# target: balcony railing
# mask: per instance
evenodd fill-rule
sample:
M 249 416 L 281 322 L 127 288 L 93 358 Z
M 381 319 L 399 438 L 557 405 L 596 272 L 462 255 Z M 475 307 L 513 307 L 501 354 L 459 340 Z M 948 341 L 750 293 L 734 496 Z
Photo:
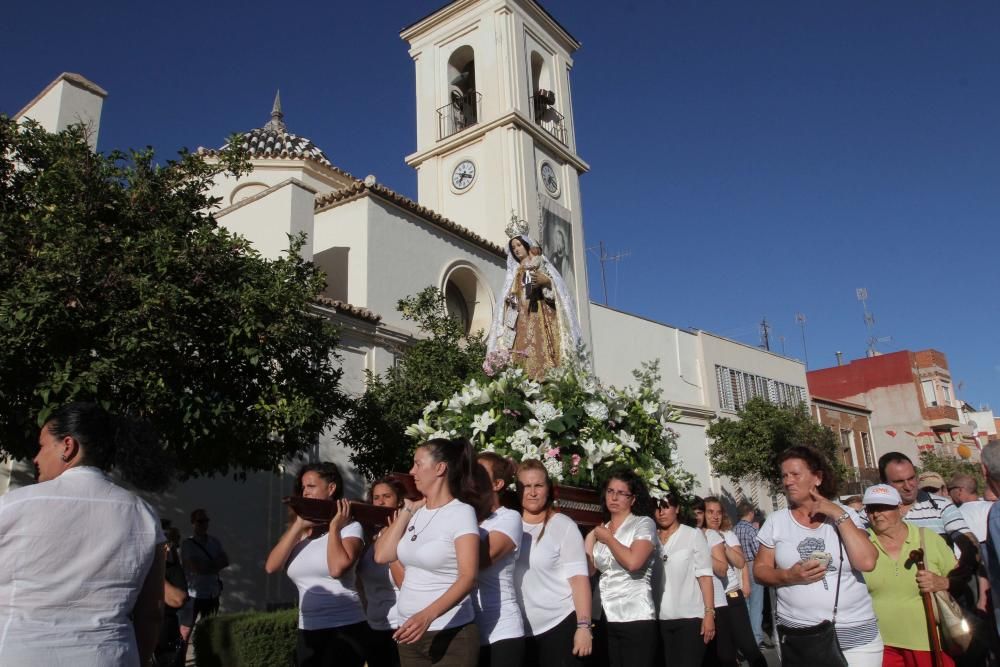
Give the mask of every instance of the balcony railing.
M 450 103 L 437 109 L 439 130 L 438 139 L 443 139 L 476 124 L 481 115 L 482 95 L 473 90 L 462 95 L 454 94 Z
M 531 109 L 531 115 L 534 122 L 564 145 L 568 145 L 567 136 L 567 131 L 563 116 L 551 106 L 545 103 L 536 96 L 532 96 L 529 100 Z

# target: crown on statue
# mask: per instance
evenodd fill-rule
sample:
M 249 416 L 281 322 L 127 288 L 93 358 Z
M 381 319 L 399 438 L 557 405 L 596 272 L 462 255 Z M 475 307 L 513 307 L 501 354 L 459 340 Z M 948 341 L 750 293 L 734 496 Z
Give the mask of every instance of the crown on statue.
M 508 238 L 513 238 L 517 236 L 523 236 L 527 235 L 529 229 L 527 221 L 518 218 L 516 213 L 512 209 L 510 223 L 505 227 L 505 232 Z

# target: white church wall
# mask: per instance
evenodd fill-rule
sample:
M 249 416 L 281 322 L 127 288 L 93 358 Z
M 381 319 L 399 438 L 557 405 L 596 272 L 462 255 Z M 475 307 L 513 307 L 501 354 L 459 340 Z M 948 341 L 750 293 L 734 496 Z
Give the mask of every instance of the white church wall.
M 368 304 L 368 254 L 369 232 L 368 217 L 372 207 L 367 197 L 362 197 L 316 213 L 314 220 L 314 252 L 320 265 L 330 277 L 334 275 L 333 267 L 328 266 L 326 259 L 333 249 L 341 249 L 340 256 L 337 260 L 343 262 L 345 254 L 347 265 L 346 272 L 339 267 L 338 275 L 346 275 L 346 287 L 342 285 L 333 286 L 338 293 L 335 297 L 357 306 L 367 307 L 382 315 Z
M 301 232 L 307 235 L 306 245 L 299 251 L 305 258 L 312 258 L 313 246 L 312 239 L 314 192 L 298 181 L 289 180 L 254 199 L 247 200 L 241 205 L 221 212 L 217 215 L 219 222 L 229 230 L 248 239 L 265 258 L 274 259 L 283 256 L 290 246 L 289 235 L 295 235 Z
M 399 299 L 416 293 L 428 286 L 444 288 L 443 281 L 449 269 L 457 262 L 464 262 L 474 267 L 486 282 L 491 294 L 496 294 L 502 287 L 505 271 L 505 260 L 413 215 L 375 197 L 369 197 L 368 239 L 366 263 L 369 272 L 367 299 L 362 305 L 382 315 L 384 323 L 409 331 L 413 325 L 403 320 L 395 308 Z
M 620 387 L 636 383 L 631 372 L 645 362 L 658 361 L 664 400 L 677 408 L 681 413 L 678 421 L 672 427 L 678 433 L 677 448 L 681 466 L 696 477 L 698 493 L 710 492 L 710 469 L 706 454 L 706 427 L 712 414 L 705 402 L 705 382 L 701 375 L 700 354 L 700 343 L 695 333 L 619 311 L 591 302 L 590 309 L 594 367 L 602 382 Z

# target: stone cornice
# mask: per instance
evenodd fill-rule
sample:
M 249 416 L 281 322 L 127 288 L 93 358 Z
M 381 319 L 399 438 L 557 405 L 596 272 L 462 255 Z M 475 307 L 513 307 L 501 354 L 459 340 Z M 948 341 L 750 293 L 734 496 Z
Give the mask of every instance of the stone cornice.
M 480 138 L 491 130 L 509 125 L 514 125 L 532 135 L 533 139 L 552 153 L 564 160 L 581 173 L 589 172 L 590 166 L 576 155 L 571 149 L 560 142 L 539 126 L 531 121 L 518 110 L 511 110 L 502 116 L 489 122 L 476 124 L 435 143 L 430 149 L 409 155 L 404 160 L 408 166 L 415 167 L 433 157 L 451 152 L 459 146 Z
M 227 207 L 221 209 L 213 214 L 216 219 L 220 218 L 236 210 L 266 197 L 289 185 L 293 185 L 301 188 L 315 195 L 317 191 L 295 178 L 288 178 L 283 181 Z

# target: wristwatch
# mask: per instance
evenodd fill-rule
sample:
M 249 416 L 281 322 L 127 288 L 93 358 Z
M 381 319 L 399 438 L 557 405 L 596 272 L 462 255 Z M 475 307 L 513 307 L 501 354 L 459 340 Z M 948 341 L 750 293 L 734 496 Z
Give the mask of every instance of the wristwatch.
M 850 514 L 845 510 L 834 522 L 836 527 L 838 527 L 844 522 L 850 519 Z

